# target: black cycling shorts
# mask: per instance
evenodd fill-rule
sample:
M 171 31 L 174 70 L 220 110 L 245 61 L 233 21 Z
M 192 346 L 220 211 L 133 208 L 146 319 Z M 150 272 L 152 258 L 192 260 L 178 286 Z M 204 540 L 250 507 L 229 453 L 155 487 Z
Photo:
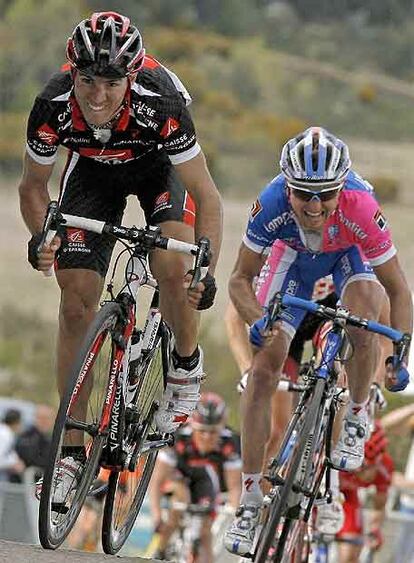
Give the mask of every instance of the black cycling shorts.
M 179 464 L 177 468 L 182 475 L 184 476 L 190 491 L 191 503 L 196 504 L 207 502 L 211 504 L 214 504 L 220 492 L 220 484 L 219 479 L 215 471 L 210 465 L 202 466 L 192 466 Z
M 325 321 L 312 313 L 307 313 L 300 325 L 290 345 L 289 354 L 300 366 L 303 354 L 305 345 L 306 342 L 312 340 L 320 327 Z M 322 299 L 315 302 L 328 307 L 335 308 L 339 297 L 333 292 Z
M 91 159 L 71 154 L 62 177 L 60 199 L 60 209 L 64 213 L 82 216 L 115 224 L 121 223 L 128 195 L 135 195 L 138 199 L 148 225 L 157 225 L 167 221 L 178 221 L 194 226 L 195 220 L 195 209 L 194 202 L 186 191 L 168 157 L 162 153 L 155 156 L 152 152 L 148 157 L 148 162 L 144 164 L 141 159 L 118 165 L 110 165 L 97 162 Z M 115 242 L 113 238 L 96 234 L 76 228 L 67 228 L 62 230 L 62 243 L 57 262 L 57 269 L 83 268 L 95 271 L 104 277 L 107 271 Z

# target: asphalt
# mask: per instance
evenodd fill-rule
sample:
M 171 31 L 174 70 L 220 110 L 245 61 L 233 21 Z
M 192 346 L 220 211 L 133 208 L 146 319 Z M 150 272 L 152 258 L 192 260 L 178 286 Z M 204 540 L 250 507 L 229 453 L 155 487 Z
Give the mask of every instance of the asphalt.
M 49 550 L 45 550 L 38 546 L 0 540 L 0 563 L 98 563 L 102 562 L 123 563 L 146 563 L 159 561 L 152 559 L 145 559 L 138 557 L 123 557 L 100 554 L 75 551 L 64 549 L 60 549 L 53 551 Z

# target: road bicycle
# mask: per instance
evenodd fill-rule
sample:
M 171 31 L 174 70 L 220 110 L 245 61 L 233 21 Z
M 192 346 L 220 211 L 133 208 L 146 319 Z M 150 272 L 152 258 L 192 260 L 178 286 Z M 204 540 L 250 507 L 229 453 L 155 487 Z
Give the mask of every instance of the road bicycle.
M 174 510 L 180 514 L 177 530 L 174 532 L 169 541 L 166 552 L 166 558 L 177 563 L 195 563 L 206 558 L 202 551 L 202 544 L 201 540 L 203 527 L 207 525 L 206 519 L 210 519 L 213 557 L 215 561 L 221 561 L 226 554 L 223 542 L 223 536 L 234 514 L 234 509 L 230 506 L 226 504 L 221 504 L 217 505 L 208 503 L 204 504 L 187 503 L 171 500 L 165 510 Z
M 168 559 L 177 563 L 197 563 L 200 559 L 202 548 L 202 544 L 201 539 L 203 526 L 206 526 L 206 518 L 211 518 L 215 508 L 210 504 L 198 504 L 172 501 L 170 507 L 173 510 L 180 513 L 180 516 L 177 529 L 172 536 L 167 547 L 167 555 Z
M 102 527 L 102 543 L 104 551 L 109 554 L 116 554 L 126 541 L 138 514 L 153 470 L 158 450 L 173 444 L 173 435 L 159 433 L 154 422 L 154 416 L 163 394 L 169 362 L 172 335 L 158 308 L 159 294 L 157 284 L 149 273 L 148 258 L 151 251 L 156 248 L 184 253 L 194 257 L 193 275 L 190 287 L 195 287 L 209 263 L 209 241 L 203 237 L 196 245 L 161 236 L 159 227 L 131 228 L 60 213 L 56 202 L 51 202 L 46 217 L 39 249 L 43 247 L 44 241 L 50 241 L 61 226 L 78 228 L 113 237 L 123 242 L 125 249 L 117 257 L 108 287 L 109 299 L 103 302 L 91 325 L 75 359 L 60 405 L 54 427 L 48 463 L 43 479 L 39 512 L 39 536 L 43 548 L 55 549 L 62 544 L 75 522 L 87 495 L 98 493 L 94 483 L 101 469 L 109 470 L 110 474 L 107 485 Z M 56 498 L 56 488 L 61 478 L 61 468 L 70 446 L 84 446 L 85 458 L 79 468 L 64 499 Z M 153 294 L 143 330 L 137 328 L 138 297 L 141 301 L 143 286 L 149 286 Z M 116 296 L 113 292 L 113 282 L 120 258 L 124 252 L 128 253 L 122 288 Z
M 309 525 L 315 503 L 332 502 L 331 479 L 331 442 L 333 421 L 341 400 L 336 388 L 339 373 L 338 367 L 352 356 L 352 344 L 345 328 L 350 325 L 386 336 L 394 342 L 399 359 L 403 358 L 408 350 L 410 336 L 387 326 L 353 315 L 345 308 L 339 305 L 334 309 L 285 294 L 277 293 L 268 307 L 266 331 L 270 329 L 277 320 L 281 310 L 289 306 L 303 309 L 332 322 L 332 327 L 323 343 L 321 357 L 310 362 L 306 376 L 307 384 L 300 396 L 278 454 L 270 463 L 266 477 L 272 486 L 270 491 L 264 498 L 261 526 L 252 556 L 255 563 L 280 562 L 305 562 L 310 552 L 309 542 L 311 537 Z

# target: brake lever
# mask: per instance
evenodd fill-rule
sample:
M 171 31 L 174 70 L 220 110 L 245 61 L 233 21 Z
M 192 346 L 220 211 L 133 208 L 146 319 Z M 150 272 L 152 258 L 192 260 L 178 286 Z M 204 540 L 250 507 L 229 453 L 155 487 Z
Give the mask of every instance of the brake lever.
M 45 245 L 50 245 L 50 244 L 57 232 L 57 223 L 56 221 L 58 213 L 58 201 L 50 201 L 45 218 L 42 230 L 42 237 L 38 245 L 36 250 L 39 255 Z M 46 277 L 53 277 L 53 266 L 48 271 L 44 271 L 43 274 Z
M 198 248 L 194 263 L 192 279 L 190 283 L 189 289 L 194 289 L 205 274 L 204 270 L 209 266 L 211 258 L 210 243 L 209 239 L 206 237 L 201 237 L 198 242 Z
M 277 292 L 271 300 L 267 308 L 267 320 L 265 325 L 264 330 L 270 330 L 275 322 L 283 306 L 282 300 L 283 296 L 282 292 Z
M 410 346 L 411 340 L 411 335 L 405 332 L 402 338 L 398 344 L 396 344 L 395 349 L 397 357 L 397 365 L 401 365 L 406 357 L 408 360 L 408 354 Z
M 42 236 L 36 250 L 39 255 L 44 245 L 50 243 L 53 237 L 57 230 L 56 223 L 56 217 L 58 209 L 58 201 L 51 201 L 48 206 L 42 229 Z M 51 230 L 54 233 L 51 240 L 50 235 Z

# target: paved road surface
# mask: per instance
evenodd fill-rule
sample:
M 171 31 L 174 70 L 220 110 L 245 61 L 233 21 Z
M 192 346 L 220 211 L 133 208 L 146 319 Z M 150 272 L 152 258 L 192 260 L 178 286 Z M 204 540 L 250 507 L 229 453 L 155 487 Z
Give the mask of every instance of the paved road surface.
M 34 546 L 26 544 L 22 544 L 0 540 L 0 563 L 105 563 L 147 563 L 150 561 L 154 562 L 157 560 L 152 560 L 135 557 L 119 557 L 100 554 L 96 554 L 60 549 L 55 551 L 45 550 L 38 546 Z

